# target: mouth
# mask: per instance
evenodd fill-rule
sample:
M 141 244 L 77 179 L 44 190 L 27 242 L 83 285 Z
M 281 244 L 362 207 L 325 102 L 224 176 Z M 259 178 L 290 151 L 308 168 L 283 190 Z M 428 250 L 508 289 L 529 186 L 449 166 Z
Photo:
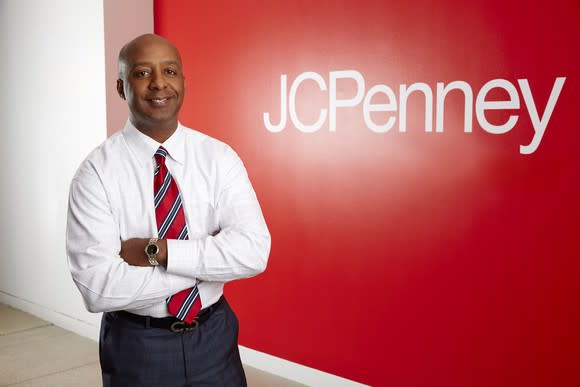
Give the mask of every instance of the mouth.
M 162 107 L 168 105 L 173 97 L 171 96 L 165 96 L 167 97 L 162 97 L 146 98 L 146 101 L 150 104 L 154 106 Z

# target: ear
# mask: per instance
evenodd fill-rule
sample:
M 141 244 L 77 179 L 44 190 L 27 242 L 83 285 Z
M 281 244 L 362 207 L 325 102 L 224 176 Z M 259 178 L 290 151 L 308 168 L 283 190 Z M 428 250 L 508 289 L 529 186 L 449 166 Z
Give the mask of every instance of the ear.
M 117 79 L 116 87 L 119 95 L 123 100 L 125 100 L 124 85 L 123 80 L 119 79 Z

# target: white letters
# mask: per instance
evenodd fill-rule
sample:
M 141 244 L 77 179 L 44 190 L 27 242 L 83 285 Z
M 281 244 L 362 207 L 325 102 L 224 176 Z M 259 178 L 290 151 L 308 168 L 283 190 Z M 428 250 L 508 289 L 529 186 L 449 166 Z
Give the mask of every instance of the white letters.
M 377 133 L 383 133 L 389 131 L 395 122 L 395 117 L 389 117 L 387 121 L 384 125 L 378 125 L 372 120 L 370 112 L 377 111 L 383 111 L 387 112 L 396 111 L 397 107 L 396 98 L 392 90 L 389 86 L 379 84 L 374 86 L 370 89 L 365 97 L 363 105 L 363 113 L 366 126 L 371 130 Z M 373 96 L 378 93 L 384 93 L 390 101 L 386 104 L 372 104 L 371 101 Z
M 360 103 L 363 97 L 365 86 L 364 79 L 359 71 L 351 70 L 339 71 L 330 72 L 329 108 L 330 112 L 329 123 L 329 131 L 336 131 L 336 107 L 350 107 L 355 106 Z M 336 81 L 341 78 L 350 78 L 355 80 L 357 85 L 357 91 L 355 97 L 350 99 L 337 99 L 337 94 Z
M 400 85 L 400 111 L 399 132 L 406 132 L 406 115 L 407 99 L 410 94 L 416 91 L 421 91 L 425 96 L 425 132 L 432 132 L 432 123 L 433 99 L 432 92 L 428 85 L 424 83 L 414 83 L 408 88 L 404 85 Z
M 296 127 L 298 129 L 306 133 L 314 132 L 320 129 L 326 119 L 327 111 L 326 109 L 321 109 L 318 120 L 312 125 L 307 125 L 302 123 L 297 116 L 296 109 L 296 95 L 298 87 L 304 80 L 309 79 L 314 80 L 319 86 L 322 91 L 326 91 L 326 85 L 323 78 L 318 74 L 314 72 L 304 72 L 297 77 L 291 86 L 289 98 L 289 111 L 291 120 Z
M 264 123 L 267 130 L 274 133 L 282 131 L 285 128 L 287 119 L 287 108 L 286 110 L 287 102 L 287 91 L 287 75 L 282 73 L 280 81 L 280 88 L 281 92 L 280 97 L 281 104 L 280 115 L 280 123 L 277 125 L 272 125 L 270 119 L 270 115 L 268 112 L 264 113 L 263 118 Z
M 441 82 L 437 82 L 436 122 L 436 132 L 442 133 L 444 129 L 443 125 L 444 121 L 444 101 L 445 97 L 450 90 L 457 89 L 462 90 L 465 96 L 464 123 L 464 131 L 468 133 L 472 132 L 472 113 L 473 95 L 472 90 L 469 84 L 463 81 L 453 81 L 446 86 Z
M 558 77 L 555 81 L 543 114 L 541 119 L 539 118 L 534 101 L 527 79 L 519 79 L 518 82 L 533 126 L 535 131 L 535 133 L 531 143 L 528 146 L 520 145 L 520 154 L 531 154 L 537 149 L 542 138 L 561 91 L 565 81 L 566 77 Z
M 505 124 L 499 125 L 495 125 L 488 122 L 484 114 L 484 110 L 517 109 L 520 107 L 518 94 L 513 84 L 506 80 L 500 79 L 495 79 L 486 83 L 479 92 L 476 102 L 476 113 L 478 122 L 483 129 L 489 133 L 496 134 L 503 134 L 509 132 L 515 125 L 518 119 L 518 115 L 512 115 Z M 485 101 L 485 98 L 488 92 L 494 88 L 504 88 L 508 93 L 511 100 L 505 101 Z
M 296 100 L 299 88 L 304 81 L 309 80 L 316 82 L 321 92 L 327 92 L 327 85 L 324 78 L 318 73 L 309 71 L 299 74 L 292 83 L 289 93 L 287 93 L 287 74 L 280 74 L 280 122 L 276 125 L 272 124 L 269 112 L 263 113 L 263 121 L 267 130 L 274 133 L 280 132 L 286 128 L 288 114 L 293 125 L 301 132 L 310 133 L 320 130 L 328 119 L 328 130 L 333 133 L 337 129 L 337 108 L 351 108 L 363 103 L 363 120 L 367 128 L 374 133 L 386 133 L 394 127 L 397 117 L 399 118 L 399 133 L 407 132 L 407 105 L 410 94 L 420 91 L 424 97 L 424 131 L 430 134 L 433 130 L 433 106 L 435 102 L 435 132 L 444 133 L 445 99 L 450 90 L 459 90 L 463 92 L 465 102 L 463 131 L 470 134 L 473 130 L 473 92 L 469 83 L 459 80 L 445 84 L 441 82 L 436 82 L 436 97 L 434 103 L 432 89 L 427 83 L 417 82 L 410 85 L 403 84 L 399 85 L 399 101 L 391 87 L 383 84 L 374 85 L 365 94 L 365 80 L 362 74 L 355 70 L 329 71 L 328 92 L 328 108 L 321 108 L 317 120 L 311 124 L 306 124 L 301 121 L 296 110 Z M 495 125 L 489 122 L 485 114 L 486 110 L 520 110 L 520 99 L 516 86 L 507 79 L 493 79 L 483 85 L 477 94 L 475 102 L 476 121 L 485 132 L 492 134 L 504 134 L 512 130 L 519 120 L 519 114 L 511 114 L 504 123 Z M 527 79 L 518 79 L 518 84 L 534 130 L 534 135 L 529 144 L 519 146 L 520 154 L 530 154 L 538 150 L 566 79 L 558 76 L 555 81 L 543 112 L 540 117 Z M 487 100 L 488 94 L 495 88 L 504 90 L 508 96 L 507 100 Z M 392 113 L 383 125 L 376 123 L 370 113 L 375 112 Z M 339 88 L 337 82 L 349 79 L 355 82 L 354 96 L 352 96 L 352 86 Z M 388 103 L 373 103 L 373 96 L 384 94 Z M 343 98 L 346 93 L 349 97 Z

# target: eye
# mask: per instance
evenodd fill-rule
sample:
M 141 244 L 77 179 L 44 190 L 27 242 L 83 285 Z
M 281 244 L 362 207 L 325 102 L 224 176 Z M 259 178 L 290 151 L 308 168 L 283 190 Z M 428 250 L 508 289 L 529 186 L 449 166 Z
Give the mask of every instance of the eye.
M 145 70 L 139 70 L 141 71 L 137 71 L 135 74 L 137 78 L 144 78 L 149 76 L 150 75 L 149 71 Z
M 172 76 L 176 76 L 177 74 L 177 72 L 175 70 L 171 69 L 166 69 L 165 72 L 167 75 Z

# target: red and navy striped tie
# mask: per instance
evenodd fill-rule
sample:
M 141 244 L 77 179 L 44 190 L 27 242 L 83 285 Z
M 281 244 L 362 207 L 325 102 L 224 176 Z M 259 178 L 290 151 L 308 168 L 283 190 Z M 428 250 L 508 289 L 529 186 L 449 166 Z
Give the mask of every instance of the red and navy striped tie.
M 183 209 L 181 196 L 177 185 L 165 164 L 168 153 L 165 148 L 159 147 L 154 156 L 156 162 L 156 166 L 154 174 L 154 200 L 159 239 L 176 239 L 183 240 L 188 239 L 188 232 Z M 196 284 L 191 288 L 183 290 L 166 299 L 169 313 L 188 323 L 192 323 L 201 308 L 201 302 Z

